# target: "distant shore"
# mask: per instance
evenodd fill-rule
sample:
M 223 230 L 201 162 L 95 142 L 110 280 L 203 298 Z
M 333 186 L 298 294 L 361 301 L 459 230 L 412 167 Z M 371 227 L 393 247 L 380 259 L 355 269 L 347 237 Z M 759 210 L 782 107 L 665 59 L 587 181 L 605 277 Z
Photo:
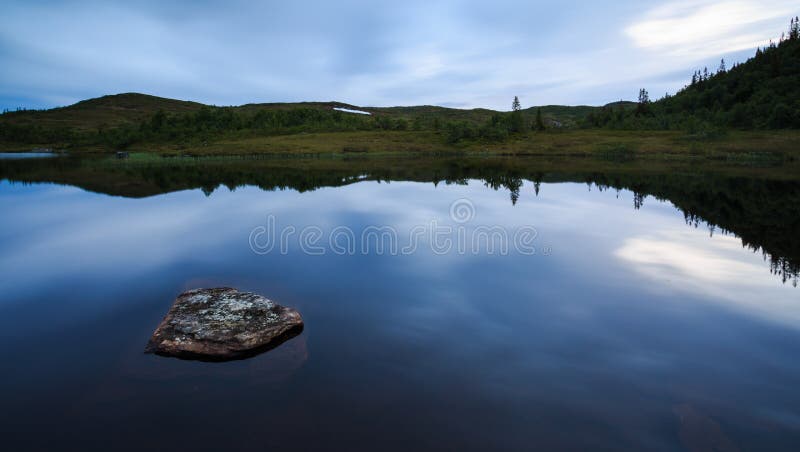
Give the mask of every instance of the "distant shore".
M 344 156 L 408 154 L 435 155 L 477 155 L 595 156 L 620 159 L 635 158 L 768 159 L 790 161 L 800 159 L 800 131 L 791 130 L 775 131 L 730 131 L 719 137 L 693 136 L 683 132 L 671 131 L 622 131 L 589 129 L 591 130 L 564 130 L 526 133 L 501 143 L 482 143 L 478 142 L 446 144 L 436 132 L 424 131 L 370 131 L 311 133 L 220 140 L 198 145 L 188 145 L 175 143 L 135 144 L 129 147 L 128 151 L 164 155 L 253 155 L 257 154 L 296 155 L 315 155 L 336 154 Z M 72 154 L 113 153 L 117 150 L 106 147 L 72 147 L 67 150 Z M 28 152 L 42 146 L 1 144 L 0 152 Z

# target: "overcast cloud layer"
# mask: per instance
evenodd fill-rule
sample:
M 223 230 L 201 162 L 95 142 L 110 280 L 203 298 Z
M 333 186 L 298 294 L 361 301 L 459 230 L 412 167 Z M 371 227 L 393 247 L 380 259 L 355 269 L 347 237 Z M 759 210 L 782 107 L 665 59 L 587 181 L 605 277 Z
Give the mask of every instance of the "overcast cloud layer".
M 518 95 L 525 106 L 551 104 L 601 104 L 635 97 L 640 87 L 647 87 L 655 98 L 684 86 L 695 68 L 717 66 L 720 58 L 742 62 L 759 46 L 779 37 L 799 8 L 795 0 L 743 0 L 591 1 L 419 1 L 308 0 L 251 2 L 241 1 L 92 1 L 0 1 L 0 108 L 60 106 L 111 93 L 138 92 L 221 105 L 276 101 L 336 100 L 364 106 L 433 104 L 460 107 L 485 107 L 508 110 L 512 96 Z

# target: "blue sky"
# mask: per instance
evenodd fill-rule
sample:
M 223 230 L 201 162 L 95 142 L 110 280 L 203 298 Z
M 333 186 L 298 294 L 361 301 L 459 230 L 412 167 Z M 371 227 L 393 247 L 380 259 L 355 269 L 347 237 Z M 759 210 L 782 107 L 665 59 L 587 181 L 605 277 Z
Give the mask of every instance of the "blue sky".
M 482 107 L 509 110 L 512 97 L 518 94 L 524 106 L 551 104 L 600 105 L 620 99 L 634 99 L 642 86 L 655 98 L 684 86 L 695 68 L 716 68 L 723 57 L 729 62 L 742 61 L 753 54 L 755 48 L 777 38 L 800 8 L 795 0 L 730 0 L 548 1 L 378 0 L 212 1 L 29 1 L 0 0 L 0 108 L 64 106 L 86 98 L 121 92 L 138 92 L 221 105 L 257 102 L 336 100 L 364 106 L 431 104 L 465 108 Z

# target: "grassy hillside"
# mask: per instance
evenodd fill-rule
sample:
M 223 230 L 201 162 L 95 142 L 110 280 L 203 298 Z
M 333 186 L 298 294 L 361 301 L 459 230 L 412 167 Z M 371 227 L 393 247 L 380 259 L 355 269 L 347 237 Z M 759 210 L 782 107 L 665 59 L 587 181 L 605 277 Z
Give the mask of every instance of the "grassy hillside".
M 555 128 L 544 131 L 525 130 L 510 135 L 506 130 L 509 114 L 482 110 L 463 110 L 429 107 L 362 108 L 373 113 L 373 117 L 336 112 L 333 107 L 360 108 L 355 106 L 333 102 L 293 104 L 251 104 L 238 107 L 215 107 L 142 95 L 126 94 L 90 100 L 69 107 L 39 112 L 24 112 L 0 116 L 0 136 L 20 133 L 15 139 L 0 140 L 0 151 L 25 151 L 37 147 L 67 149 L 71 152 L 108 152 L 122 149 L 173 155 L 318 154 L 453 153 L 478 154 L 576 156 L 595 155 L 623 158 L 645 155 L 672 156 L 680 158 L 732 159 L 782 161 L 796 159 L 800 134 L 793 131 L 777 132 L 730 132 L 723 138 L 701 139 L 681 131 L 637 131 Z M 565 107 L 552 106 L 541 109 L 566 122 L 596 107 Z M 478 135 L 488 129 L 507 134 L 500 139 Z M 537 108 L 520 112 L 524 121 L 530 124 Z M 636 104 L 618 104 L 615 108 L 631 110 Z M 465 139 L 461 134 L 453 141 L 454 133 L 476 133 Z M 118 122 L 116 126 L 106 126 L 111 118 Z M 493 120 L 499 121 L 490 129 Z
M 433 145 L 451 144 L 470 138 L 490 142 L 503 141 L 509 133 L 512 114 L 485 109 L 460 109 L 432 106 L 394 107 L 362 107 L 339 102 L 265 103 L 226 107 L 219 107 L 134 93 L 127 93 L 86 100 L 70 106 L 48 110 L 11 112 L 0 115 L 0 149 L 24 149 L 34 147 L 45 147 L 71 149 L 114 149 L 125 148 L 135 144 L 193 146 L 214 142 L 296 134 L 365 131 L 403 131 L 430 132 L 428 136 L 440 136 Z M 560 128 L 574 127 L 585 115 L 599 107 L 546 106 L 541 108 L 545 123 Z M 521 119 L 518 131 L 529 130 L 540 107 L 533 107 L 515 114 Z M 370 116 L 337 112 L 334 108 L 346 108 L 370 112 Z
M 487 109 L 461 109 L 433 106 L 379 107 L 365 107 L 334 101 L 322 102 L 274 103 L 255 103 L 229 107 L 218 107 L 195 102 L 178 100 L 137 93 L 124 93 L 85 100 L 69 106 L 43 110 L 31 110 L 11 111 L 0 115 L 0 124 L 27 125 L 34 124 L 45 127 L 72 127 L 92 130 L 102 126 L 110 127 L 126 124 L 137 124 L 152 117 L 155 113 L 162 111 L 168 114 L 194 113 L 203 108 L 228 108 L 238 113 L 251 114 L 266 110 L 281 111 L 303 109 L 330 111 L 334 108 L 345 108 L 366 111 L 375 116 L 385 116 L 410 122 L 420 118 L 433 120 L 435 118 L 443 122 L 452 121 L 467 121 L 477 124 L 486 122 L 494 115 L 503 112 Z M 601 107 L 581 106 L 544 106 L 527 108 L 524 112 L 532 117 L 540 107 L 546 118 L 550 118 L 567 124 L 573 124 Z
M 121 125 L 137 123 L 147 119 L 160 110 L 174 114 L 195 112 L 204 105 L 194 102 L 176 100 L 135 93 L 125 93 L 85 100 L 69 106 L 45 110 L 28 110 L 8 112 L 0 116 L 0 123 L 9 125 L 28 126 L 38 126 L 44 128 L 74 128 L 80 130 L 95 130 L 102 127 L 116 127 Z
M 587 115 L 587 126 L 626 129 L 672 130 L 686 130 L 696 134 L 714 134 L 723 129 L 800 129 L 800 21 L 794 19 L 788 34 L 779 42 L 757 50 L 756 55 L 743 63 L 727 68 L 723 60 L 717 69 L 704 68 L 694 73 L 689 83 L 674 96 L 667 96 L 655 102 L 650 102 L 646 91 L 642 92 L 639 103 L 632 108 L 622 108 L 611 106 Z
M 676 95 L 659 101 L 657 107 L 670 115 L 692 115 L 719 125 L 746 129 L 753 128 L 771 129 L 800 128 L 800 37 L 795 33 L 788 39 L 757 51 L 756 55 L 744 63 L 729 69 L 721 69 L 710 75 L 698 74 L 690 85 Z

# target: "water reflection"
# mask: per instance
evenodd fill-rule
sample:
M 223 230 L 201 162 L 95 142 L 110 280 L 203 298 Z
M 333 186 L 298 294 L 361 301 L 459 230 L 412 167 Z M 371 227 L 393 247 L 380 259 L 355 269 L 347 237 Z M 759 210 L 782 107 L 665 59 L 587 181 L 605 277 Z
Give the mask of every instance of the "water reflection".
M 763 263 L 756 260 L 741 260 L 742 249 L 740 240 L 734 237 L 726 236 L 704 237 L 687 231 L 651 231 L 646 234 L 629 238 L 615 252 L 615 256 L 631 264 L 631 269 L 650 284 L 666 286 L 675 291 L 697 294 L 703 292 L 711 301 L 728 305 L 749 313 L 777 322 L 796 327 L 800 327 L 800 310 L 795 299 L 777 296 L 780 283 L 763 272 Z
M 44 448 L 48 442 L 89 447 L 97 442 L 141 450 L 156 442 L 166 447 L 227 448 L 254 441 L 265 447 L 318 449 L 346 443 L 350 449 L 370 449 L 387 438 L 404 438 L 386 449 L 676 449 L 708 446 L 791 451 L 800 439 L 797 345 L 800 335 L 796 289 L 770 274 L 762 256 L 742 247 L 742 239 L 695 227 L 689 210 L 790 262 L 797 262 L 790 232 L 795 217 L 772 210 L 796 200 L 797 184 L 779 179 L 750 179 L 735 175 L 660 175 L 577 167 L 566 173 L 547 166 L 508 167 L 502 162 L 473 163 L 455 160 L 385 165 L 372 162 L 254 162 L 227 163 L 168 162 L 177 172 L 131 158 L 131 162 L 58 161 L 49 166 L 19 162 L 0 166 L 7 181 L 0 183 L 0 274 L 11 276 L 0 279 L 0 356 L 7 364 L 0 386 L 5 409 L 0 415 L 8 445 Z M 301 311 L 307 326 L 301 336 L 254 360 L 209 365 L 143 355 L 142 348 L 176 295 L 187 288 L 229 286 L 260 293 Z M 309 255 L 294 244 L 288 253 L 253 254 L 248 242 L 249 233 L 271 213 L 281 225 L 355 228 L 388 224 L 406 232 L 433 219 L 450 225 L 450 206 L 458 199 L 470 199 L 477 211 L 467 226 L 537 227 L 537 244 L 552 249 L 548 255 L 437 254 L 425 249 L 410 255 Z M 774 236 L 757 232 L 767 225 Z
M 740 238 L 745 246 L 756 252 L 762 252 L 770 262 L 769 271 L 796 286 L 800 272 L 800 241 L 795 240 L 796 231 L 800 230 L 800 181 L 790 176 L 794 170 L 739 171 L 727 167 L 695 168 L 693 163 L 689 167 L 654 169 L 655 163 L 646 163 L 645 168 L 600 164 L 596 162 L 489 158 L 383 159 L 177 158 L 149 158 L 120 161 L 113 159 L 64 158 L 45 161 L 0 161 L 0 177 L 13 181 L 64 183 L 103 193 L 136 198 L 195 188 L 200 188 L 207 196 L 223 186 L 231 190 L 246 186 L 256 186 L 267 191 L 291 189 L 301 192 L 327 187 L 338 187 L 365 181 L 411 181 L 450 185 L 465 185 L 470 180 L 481 180 L 488 188 L 507 191 L 511 204 L 516 205 L 521 196 L 526 196 L 523 184 L 528 181 L 532 186 L 527 195 L 538 196 L 543 183 L 580 182 L 601 191 L 631 190 L 633 207 L 640 210 L 648 197 L 668 201 L 680 210 L 688 225 L 707 227 L 711 234 L 732 234 Z

